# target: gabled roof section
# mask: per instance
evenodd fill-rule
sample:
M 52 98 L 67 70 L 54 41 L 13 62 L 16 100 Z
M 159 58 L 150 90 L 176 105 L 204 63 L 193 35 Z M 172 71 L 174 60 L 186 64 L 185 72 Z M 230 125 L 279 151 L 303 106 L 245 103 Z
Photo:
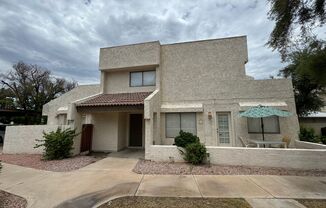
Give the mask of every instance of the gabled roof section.
M 139 105 L 143 105 L 144 103 L 144 99 L 152 93 L 153 92 L 137 92 L 133 93 L 126 93 L 106 94 L 101 94 L 83 102 L 77 104 L 77 107 L 81 107 L 100 106 L 122 106 Z

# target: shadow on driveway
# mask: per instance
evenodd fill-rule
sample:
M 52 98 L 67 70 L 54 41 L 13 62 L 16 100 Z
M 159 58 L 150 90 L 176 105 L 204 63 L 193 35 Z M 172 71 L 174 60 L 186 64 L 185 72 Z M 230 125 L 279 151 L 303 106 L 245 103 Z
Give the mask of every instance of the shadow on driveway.
M 139 185 L 139 183 L 122 183 L 105 190 L 95 192 L 83 195 L 66 201 L 55 207 L 58 208 L 87 208 L 102 204 L 106 202 L 107 201 L 117 198 L 125 196 L 134 196 L 136 192 Z

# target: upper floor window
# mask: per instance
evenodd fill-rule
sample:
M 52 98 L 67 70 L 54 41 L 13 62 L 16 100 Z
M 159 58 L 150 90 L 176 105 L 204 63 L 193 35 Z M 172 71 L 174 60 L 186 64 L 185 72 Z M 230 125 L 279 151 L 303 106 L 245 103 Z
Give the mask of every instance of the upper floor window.
M 148 86 L 155 86 L 156 80 L 156 74 L 155 70 L 151 70 L 153 71 L 144 71 L 130 72 L 130 85 L 131 87 Z

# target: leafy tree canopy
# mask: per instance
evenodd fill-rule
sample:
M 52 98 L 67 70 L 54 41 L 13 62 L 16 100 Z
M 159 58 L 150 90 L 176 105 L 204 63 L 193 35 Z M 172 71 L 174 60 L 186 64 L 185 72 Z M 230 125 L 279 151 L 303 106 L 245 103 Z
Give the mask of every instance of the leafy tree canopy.
M 69 81 L 65 79 L 53 76 L 49 70 L 38 65 L 34 64 L 27 64 L 21 61 L 17 62 L 19 63 L 14 64 L 12 69 L 8 73 L 0 74 L 0 82 L 3 86 L 2 92 L 9 93 L 15 102 L 16 109 L 21 109 L 26 111 L 29 110 L 40 112 L 42 111 L 42 106 L 53 99 L 70 90 L 76 87 L 77 83 L 74 81 Z
M 326 70 L 326 51 L 325 42 L 319 41 L 311 41 L 307 46 L 301 49 L 297 49 L 289 54 L 287 59 L 290 64 L 284 68 L 280 71 L 280 75 L 292 78 L 292 83 L 293 83 L 297 112 L 298 116 L 305 116 L 313 112 L 319 111 L 325 104 L 323 100 L 323 96 L 325 96 L 325 88 L 326 84 L 324 79 Z
M 284 61 L 288 53 L 289 48 L 293 42 L 293 40 L 298 40 L 300 38 L 304 40 L 308 37 L 314 36 L 313 33 L 313 29 L 319 26 L 324 26 L 326 18 L 325 12 L 326 0 L 269 0 L 271 7 L 269 14 L 269 19 L 275 21 L 275 26 L 271 34 L 270 33 L 270 38 L 267 44 L 272 48 L 278 50 L 282 56 L 282 58 Z M 298 32 L 300 32 L 300 37 L 298 37 Z

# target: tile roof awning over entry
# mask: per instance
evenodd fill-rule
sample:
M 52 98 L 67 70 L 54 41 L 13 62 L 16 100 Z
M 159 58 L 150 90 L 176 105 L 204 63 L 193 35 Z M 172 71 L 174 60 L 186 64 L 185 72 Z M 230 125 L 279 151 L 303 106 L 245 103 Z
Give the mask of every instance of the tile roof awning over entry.
M 143 105 L 144 103 L 144 99 L 152 93 L 153 92 L 137 92 L 133 93 L 124 93 L 108 94 L 104 94 L 98 95 L 94 97 L 83 102 L 77 104 L 76 106 L 79 107 L 99 107 L 120 106 L 132 106 Z

